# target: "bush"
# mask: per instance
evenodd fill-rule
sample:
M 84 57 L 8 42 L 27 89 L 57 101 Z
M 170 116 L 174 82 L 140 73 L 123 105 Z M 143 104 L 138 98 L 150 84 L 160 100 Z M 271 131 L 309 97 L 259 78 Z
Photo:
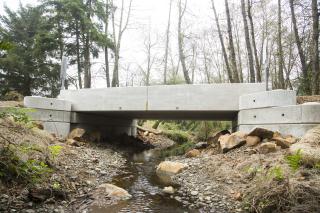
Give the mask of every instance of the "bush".
M 4 148 L 0 150 L 0 178 L 6 182 L 10 182 L 15 181 L 29 183 L 36 183 L 40 181 L 45 175 L 51 173 L 52 171 L 45 162 L 33 159 L 29 159 L 25 161 L 20 159 L 17 155 L 13 148 L 8 147 L 4 147 Z
M 10 91 L 8 92 L 4 95 L 3 100 L 8 101 L 23 101 L 23 97 L 24 99 L 23 95 L 22 95 L 19 93 L 15 91 Z
M 34 109 L 22 108 L 18 108 L 10 107 L 12 108 L 8 108 L 1 112 L 0 113 L 0 118 L 9 118 L 9 117 L 13 118 L 14 121 L 21 124 L 25 124 L 28 128 L 30 128 L 34 127 L 34 123 L 32 122 L 31 118 L 28 114 L 28 113 L 36 111 Z

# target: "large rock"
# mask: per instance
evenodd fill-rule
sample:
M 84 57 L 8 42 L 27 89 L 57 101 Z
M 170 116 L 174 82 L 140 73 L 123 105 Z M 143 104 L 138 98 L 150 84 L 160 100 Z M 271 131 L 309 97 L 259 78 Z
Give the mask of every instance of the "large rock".
M 121 200 L 126 200 L 131 198 L 132 196 L 125 190 L 119 187 L 112 184 L 102 184 L 97 188 L 95 193 L 102 194 L 103 194 L 108 197 L 112 199 Z
M 193 149 L 189 151 L 184 155 L 189 158 L 196 157 L 197 157 L 201 154 L 199 150 L 197 149 Z
M 197 142 L 199 143 L 195 144 L 195 149 L 204 149 L 208 147 L 208 143 L 206 142 Z
M 254 146 L 260 143 L 261 141 L 260 137 L 256 136 L 247 136 L 246 139 L 246 145 L 249 146 Z
M 262 128 L 255 128 L 247 135 L 250 136 L 256 136 L 261 138 L 261 140 L 266 139 L 271 139 L 273 137 L 274 133 L 273 131 Z
M 86 132 L 84 129 L 80 128 L 76 128 L 74 129 L 69 133 L 68 138 L 69 139 L 73 139 L 79 141 L 81 141 L 83 137 Z
M 240 137 L 236 134 L 233 134 L 229 135 L 224 135 L 220 136 L 219 140 L 220 146 L 221 149 L 223 153 L 225 153 L 231 150 L 239 147 L 245 144 L 246 142 L 245 138 L 241 137 Z
M 226 134 L 230 135 L 231 133 L 227 130 L 224 130 L 217 132 L 213 134 L 213 135 L 208 138 L 208 144 L 211 145 L 217 144 L 220 137 L 220 136 L 224 135 L 228 135 Z
M 296 154 L 298 150 L 301 150 L 302 160 L 304 163 L 308 164 L 312 164 L 319 163 L 320 161 L 320 125 L 310 130 L 302 137 L 300 141 L 290 146 L 289 152 L 292 154 Z
M 162 162 L 157 166 L 156 171 L 157 176 L 159 177 L 161 181 L 165 183 L 165 184 L 172 183 L 172 176 L 173 176 L 179 173 L 185 168 L 187 167 L 187 165 L 182 163 L 177 162 L 165 161 L 163 162 Z
M 276 152 L 277 150 L 277 145 L 275 143 L 269 142 L 264 142 L 266 143 L 262 143 L 258 148 L 259 153 L 263 154 L 267 154 L 272 152 Z
M 296 139 L 292 137 L 285 138 L 279 137 L 273 137 L 272 140 L 276 142 L 275 143 L 279 146 L 284 149 L 288 148 L 293 144 L 295 143 Z

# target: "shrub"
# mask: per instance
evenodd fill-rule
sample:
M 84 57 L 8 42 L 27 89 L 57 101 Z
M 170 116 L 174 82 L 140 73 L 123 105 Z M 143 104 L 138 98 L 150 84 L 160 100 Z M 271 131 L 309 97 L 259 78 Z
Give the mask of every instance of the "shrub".
M 59 145 L 55 145 L 47 147 L 49 148 L 53 161 L 54 160 L 55 160 L 56 157 L 60 154 L 63 147 Z
M 2 112 L 0 112 L 0 118 L 12 117 L 14 121 L 20 123 L 27 124 L 31 125 L 32 124 L 30 116 L 27 114 L 34 111 L 33 109 L 21 108 L 16 108 L 12 107 L 7 109 Z
M 8 147 L 6 147 L 0 150 L 0 178 L 8 182 L 15 180 L 20 182 L 35 183 L 39 182 L 45 175 L 51 173 L 52 171 L 45 162 L 40 161 L 33 159 L 29 159 L 25 161 L 21 160 L 14 150 Z

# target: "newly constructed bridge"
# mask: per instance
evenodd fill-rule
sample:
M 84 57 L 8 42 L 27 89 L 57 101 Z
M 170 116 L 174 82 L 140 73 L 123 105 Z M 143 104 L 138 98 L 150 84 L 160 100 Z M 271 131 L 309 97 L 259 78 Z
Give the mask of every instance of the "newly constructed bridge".
M 246 130 L 255 126 L 260 125 L 272 128 L 280 128 L 285 132 L 290 134 L 292 129 L 300 135 L 308 128 L 315 125 L 320 122 L 320 105 L 296 106 L 296 96 L 294 91 L 277 90 L 273 91 L 265 91 L 265 84 L 206 84 L 202 85 L 170 85 L 142 87 L 132 87 L 76 90 L 62 90 L 58 98 L 54 99 L 35 97 L 25 97 L 25 106 L 38 109 L 31 116 L 36 120 L 44 121 L 46 129 L 59 135 L 63 136 L 67 135 L 71 128 L 80 127 L 90 129 L 96 129 L 106 134 L 113 133 L 126 133 L 130 135 L 136 135 L 136 126 L 135 119 L 176 119 L 187 120 L 191 119 L 202 120 L 228 120 L 233 121 L 235 127 Z M 291 110 L 306 110 L 306 109 L 319 114 L 319 117 L 311 115 L 308 118 L 295 115 Z M 288 118 L 289 113 L 295 120 Z

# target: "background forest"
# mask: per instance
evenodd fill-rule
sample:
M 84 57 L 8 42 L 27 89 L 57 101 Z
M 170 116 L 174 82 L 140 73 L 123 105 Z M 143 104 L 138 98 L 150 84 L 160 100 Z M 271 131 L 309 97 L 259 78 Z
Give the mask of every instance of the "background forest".
M 70 88 L 110 87 L 161 84 L 175 84 L 259 82 L 270 81 L 270 88 L 295 89 L 301 94 L 319 94 L 319 2 L 315 0 L 251 0 L 231 1 L 203 0 L 211 12 L 206 25 L 197 25 L 197 18 L 192 9 L 193 0 L 167 0 L 167 13 L 161 16 L 166 23 L 166 30 L 162 32 L 154 32 L 152 22 L 147 27 L 143 26 L 144 36 L 140 37 L 141 42 L 140 49 L 136 51 L 141 60 L 128 63 L 123 56 L 123 41 L 128 38 L 133 30 L 138 30 L 135 6 L 136 0 L 39 0 L 33 5 L 20 5 L 17 11 L 5 6 L 5 13 L 0 15 L 0 91 L 2 95 L 9 91 L 14 90 L 24 95 L 43 95 L 54 97 L 58 94 L 61 61 L 64 55 L 68 58 L 69 67 L 66 86 Z M 97 78 L 103 79 L 103 83 L 95 83 Z

